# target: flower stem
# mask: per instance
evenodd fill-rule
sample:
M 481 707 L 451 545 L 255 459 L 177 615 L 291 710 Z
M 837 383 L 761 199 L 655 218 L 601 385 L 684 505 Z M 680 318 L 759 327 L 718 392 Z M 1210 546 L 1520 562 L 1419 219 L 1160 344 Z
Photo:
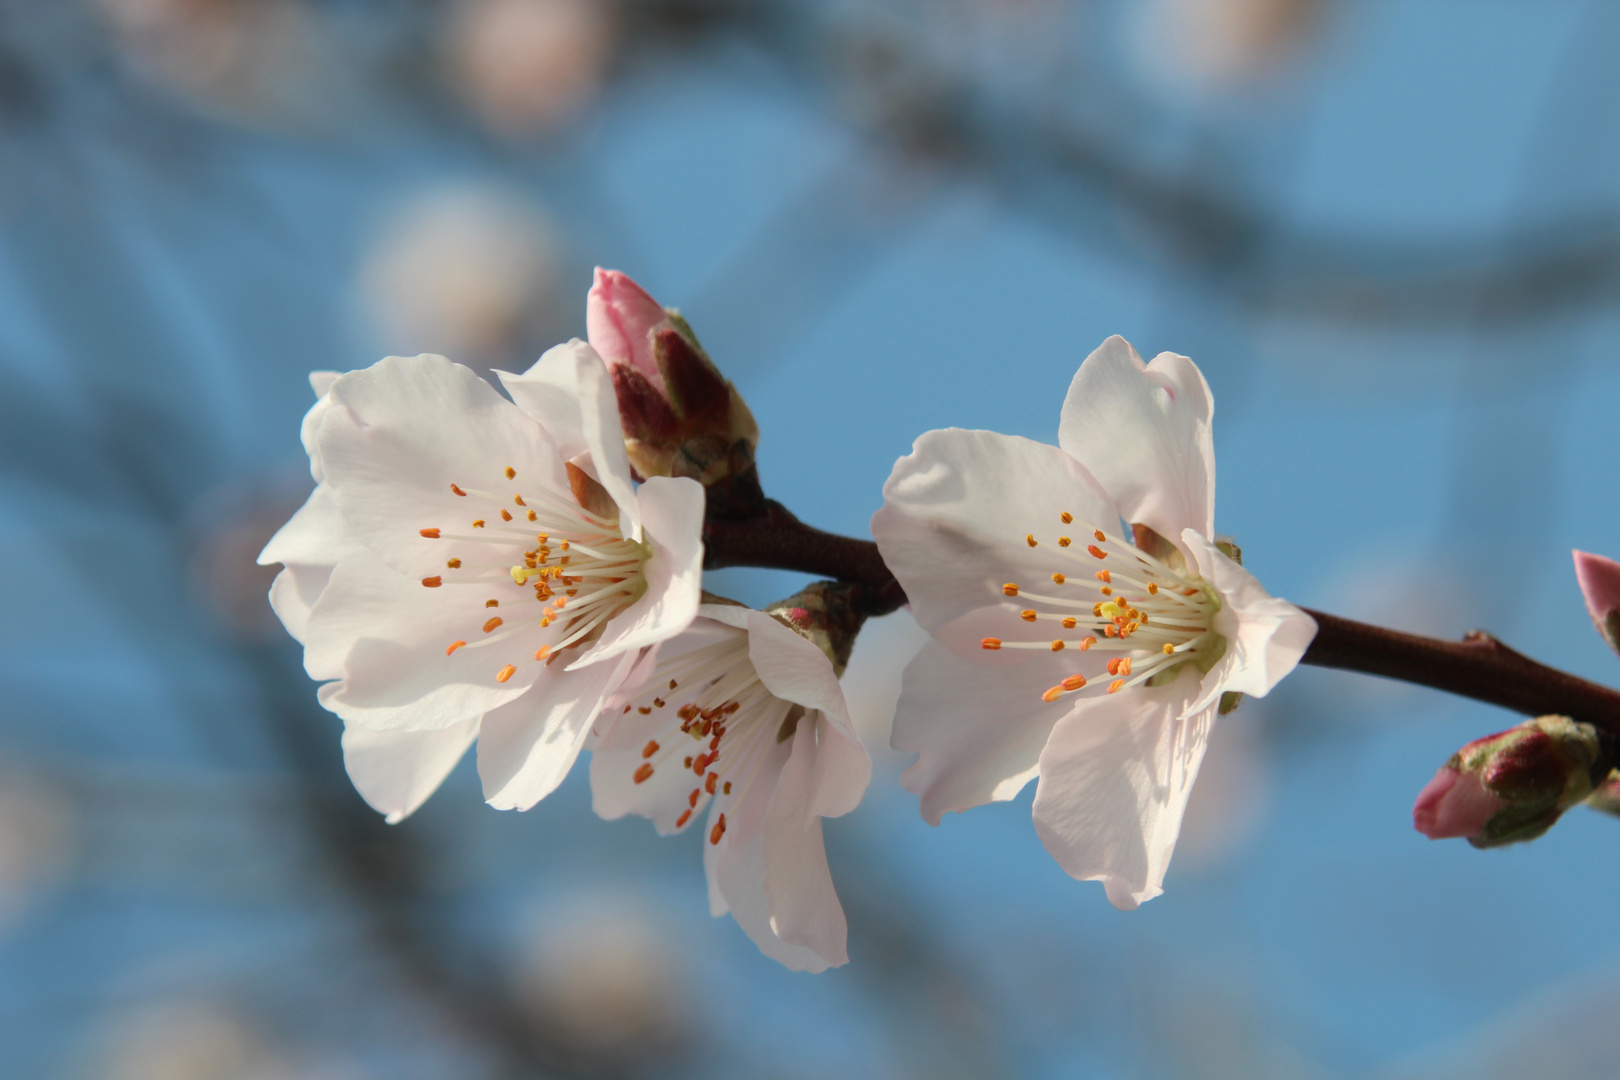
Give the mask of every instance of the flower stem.
M 1316 611 L 1307 611 L 1318 623 L 1318 634 L 1303 656 L 1302 663 L 1365 673 L 1421 685 L 1492 704 L 1529 716 L 1556 714 L 1590 724 L 1612 737 L 1620 735 L 1620 692 L 1531 660 L 1483 631 L 1473 631 L 1460 641 L 1448 641 L 1392 630 Z M 801 571 L 856 585 L 849 598 L 865 618 L 890 613 L 906 603 L 905 593 L 883 562 L 874 542 L 824 532 L 806 525 L 775 500 L 763 500 L 763 514 L 743 519 L 711 517 L 704 529 L 706 569 L 746 566 Z

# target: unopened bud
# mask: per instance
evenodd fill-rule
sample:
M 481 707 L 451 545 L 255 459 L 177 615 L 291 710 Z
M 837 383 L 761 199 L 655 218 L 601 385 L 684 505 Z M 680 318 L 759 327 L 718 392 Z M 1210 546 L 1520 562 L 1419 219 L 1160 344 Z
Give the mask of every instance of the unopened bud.
M 1575 550 L 1573 554 L 1576 576 L 1590 615 L 1599 632 L 1616 652 L 1620 654 L 1620 563 L 1603 556 Z
M 766 612 L 821 648 L 833 664 L 836 674 L 842 677 L 856 638 L 865 619 L 864 609 L 852 602 L 852 593 L 861 586 L 844 583 L 823 581 L 813 583 L 797 594 L 766 607 Z
M 709 485 L 751 470 L 759 430 L 745 402 L 704 351 L 690 327 L 677 311 L 663 308 L 626 274 L 597 268 L 588 299 L 587 328 L 590 343 L 608 365 L 618 401 L 630 464 L 642 478 L 657 476 L 688 476 Z
M 1593 791 L 1593 771 L 1598 768 L 1600 749 L 1595 729 L 1560 716 L 1546 716 L 1522 723 L 1517 727 L 1468 743 L 1443 766 L 1420 794 L 1413 808 L 1414 827 L 1432 839 L 1464 837 L 1475 847 L 1486 848 L 1535 839 L 1547 831 L 1568 808 L 1587 798 Z

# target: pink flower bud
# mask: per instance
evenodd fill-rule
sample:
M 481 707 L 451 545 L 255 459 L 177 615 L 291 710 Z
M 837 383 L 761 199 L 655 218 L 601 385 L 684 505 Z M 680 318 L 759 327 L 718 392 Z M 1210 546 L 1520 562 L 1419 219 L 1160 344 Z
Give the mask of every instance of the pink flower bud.
M 1448 765 L 1440 768 L 1419 795 L 1413 809 L 1414 828 L 1431 839 L 1460 837 L 1476 839 L 1482 836 L 1490 819 L 1506 805 L 1504 800 L 1487 790 L 1478 772 L 1460 772 Z
M 737 477 L 749 493 L 758 487 L 753 455 L 759 431 L 743 399 L 718 370 L 678 311 L 663 308 L 626 274 L 597 268 L 587 307 L 588 340 L 608 366 L 617 399 L 623 433 L 632 466 L 639 476 L 688 476 L 710 486 L 711 510 L 717 497 L 712 485 Z
M 653 332 L 673 325 L 668 314 L 661 305 L 625 273 L 597 267 L 587 303 L 587 330 L 589 343 L 611 368 L 622 365 L 629 365 L 662 392 L 663 380 L 654 353 Z
M 1596 627 L 1613 649 L 1620 653 L 1620 562 L 1603 556 L 1575 550 L 1573 554 L 1576 575 L 1590 615 Z
M 1536 838 L 1546 832 L 1568 808 L 1592 794 L 1594 776 L 1608 776 L 1607 764 L 1600 764 L 1600 749 L 1594 728 L 1560 716 L 1546 716 L 1527 721 L 1511 729 L 1468 743 L 1442 767 L 1420 793 L 1413 809 L 1414 828 L 1432 839 L 1465 837 L 1476 847 L 1492 847 Z

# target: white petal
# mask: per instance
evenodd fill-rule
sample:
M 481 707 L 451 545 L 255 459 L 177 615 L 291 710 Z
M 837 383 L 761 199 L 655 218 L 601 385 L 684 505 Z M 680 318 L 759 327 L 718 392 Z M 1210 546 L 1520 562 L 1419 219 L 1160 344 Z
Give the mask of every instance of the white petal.
M 496 808 L 526 810 L 552 792 L 569 773 L 600 710 L 635 664 L 635 655 L 626 655 L 616 662 L 572 670 L 548 671 L 542 684 L 532 693 L 485 714 L 479 745 L 478 764 L 487 802 Z
M 534 640 L 524 633 L 487 648 L 462 648 L 447 656 L 446 647 L 455 640 L 475 642 L 483 636 L 479 626 L 485 612 L 472 590 L 430 589 L 385 567 L 367 550 L 358 550 L 340 562 L 308 617 L 305 661 L 312 678 L 329 678 L 335 669 L 344 677 L 320 688 L 320 702 L 350 724 L 377 730 L 424 730 L 444 728 L 486 712 L 520 695 L 536 680 L 544 665 L 532 660 L 540 631 L 536 625 Z M 499 671 L 509 663 L 517 670 L 506 683 L 496 682 Z
M 949 429 L 927 432 L 917 440 L 911 454 L 898 460 L 884 488 L 884 506 L 873 516 L 871 528 L 885 562 L 904 587 L 919 625 L 931 631 L 968 611 L 1000 601 L 1004 582 L 1034 583 L 1061 568 L 1056 537 L 1087 525 L 1117 533 L 1120 520 L 1111 500 L 1085 468 L 1060 449 L 1026 439 L 991 432 Z M 1066 527 L 1059 517 L 1066 511 L 1078 520 Z M 1027 547 L 1027 535 L 1035 535 L 1041 547 Z
M 325 484 L 318 484 L 301 507 L 272 537 L 257 559 L 258 566 L 275 564 L 331 567 L 357 546 L 357 542 L 347 531 L 331 488 Z
M 472 534 L 471 520 L 494 516 L 487 502 L 454 496 L 450 484 L 496 492 L 503 500 L 513 493 L 545 486 L 572 502 L 557 449 L 545 431 L 470 370 L 434 355 L 406 358 L 390 357 L 367 369 L 346 374 L 332 386 L 332 405 L 321 422 L 317 440 L 327 483 L 332 487 L 345 522 L 356 539 L 401 573 L 419 577 L 441 572 L 448 556 L 470 553 L 454 541 L 424 539 L 418 530 L 439 527 L 447 534 Z M 513 548 L 520 551 L 525 537 L 514 535 Z M 513 481 L 503 475 L 508 466 L 518 473 Z
M 320 422 L 329 406 L 328 392 L 339 376 L 337 372 L 317 371 L 309 374 L 309 381 L 317 400 L 302 420 L 300 435 L 303 446 L 310 459 L 312 476 L 317 483 L 323 481 L 323 475 L 316 438 Z
M 1147 365 L 1125 340 L 1115 335 L 1107 340 L 1082 363 L 1073 380 L 1062 409 L 1058 444 L 1086 465 L 1112 497 L 1126 521 L 1144 523 L 1172 541 L 1187 527 L 1207 536 L 1213 535 L 1214 459 L 1211 433 L 1212 397 L 1203 376 L 1189 358 L 1164 352 Z
M 988 802 L 1010 800 L 1037 774 L 1039 757 L 1054 726 L 1073 706 L 1073 697 L 1048 704 L 1041 693 L 1075 671 L 1072 659 L 1048 651 L 1016 650 L 985 651 L 978 645 L 986 629 L 1018 624 L 1014 610 L 1002 607 L 969 614 L 943 628 L 906 667 L 890 743 L 896 751 L 922 755 L 901 774 L 902 787 L 919 795 L 922 816 L 936 826 L 945 812 L 966 810 Z
M 658 477 L 647 480 L 637 492 L 647 539 L 653 550 L 643 569 L 647 587 L 645 595 L 607 623 L 601 638 L 569 667 L 592 664 L 672 638 L 686 628 L 697 614 L 701 601 L 703 548 L 701 536 L 706 498 L 701 484 L 691 479 Z
M 1296 666 L 1318 631 L 1315 621 L 1302 610 L 1283 599 L 1272 597 L 1252 575 L 1191 529 L 1182 534 L 1183 544 L 1194 554 L 1201 575 L 1214 587 L 1224 606 L 1216 616 L 1214 628 L 1226 638 L 1231 667 L 1222 678 L 1221 689 L 1262 697 Z
M 1183 717 L 1182 711 L 1200 687 L 1196 671 L 1186 666 L 1176 683 L 1152 690 L 1141 687 L 1107 697 L 1088 699 L 1055 727 L 1040 760 L 1040 779 L 1032 810 L 1037 831 L 1049 852 L 1075 879 L 1103 881 L 1110 902 L 1127 911 L 1162 892 L 1162 882 L 1215 717 L 1215 706 Z
M 702 779 L 681 765 L 683 755 L 700 751 L 702 743 L 676 731 L 666 710 L 643 716 L 635 712 L 603 717 L 597 724 L 601 736 L 591 758 L 590 771 L 594 813 L 609 821 L 631 813 L 652 820 L 660 836 L 681 831 L 675 823 L 688 807 L 688 793 L 702 784 Z M 647 761 L 642 752 L 649 740 L 658 739 L 667 755 L 656 762 L 652 775 L 638 785 L 633 778 L 638 768 Z M 667 745 L 670 739 L 682 740 L 677 748 Z M 699 807 L 707 799 L 707 794 L 700 796 Z M 695 813 L 687 824 L 699 819 Z
M 791 743 L 777 743 L 761 758 L 757 774 L 749 779 L 742 800 L 733 800 L 726 808 L 727 830 L 719 845 L 710 844 L 705 829 L 704 862 L 710 885 L 711 912 L 717 916 L 730 913 L 762 952 L 793 970 L 819 972 L 830 966 L 830 961 L 809 948 L 783 941 L 772 928 L 772 910 L 766 887 L 765 821 L 771 796 L 780 773 L 789 757 Z
M 818 725 L 801 721 L 792 740 L 792 754 L 778 777 L 768 807 L 763 829 L 764 888 L 770 913 L 769 928 L 782 943 L 806 948 L 829 967 L 847 963 L 847 924 L 827 866 L 821 819 L 814 806 L 824 779 L 817 775 L 829 766 L 824 754 L 826 743 L 818 741 Z M 829 742 L 836 746 L 842 741 L 835 735 Z
M 586 453 L 595 468 L 596 477 L 619 507 L 626 537 L 640 540 L 643 521 L 631 479 L 615 392 L 605 363 L 588 343 L 575 339 L 548 350 L 529 370 L 518 376 L 503 372 L 498 375 L 517 406 L 547 428 L 557 440 L 565 460 Z
M 384 815 L 391 825 L 412 814 L 442 783 L 478 735 L 479 719 L 474 717 L 443 729 L 428 731 L 371 731 L 346 726 L 342 739 L 345 766 L 354 785 L 366 802 Z
M 269 604 L 292 638 L 301 644 L 306 644 L 309 615 L 331 576 L 332 566 L 302 566 L 294 564 L 285 567 L 273 581 L 269 593 Z M 318 675 L 311 670 L 311 677 L 320 680 L 340 678 L 343 672 L 339 666 L 322 669 Z

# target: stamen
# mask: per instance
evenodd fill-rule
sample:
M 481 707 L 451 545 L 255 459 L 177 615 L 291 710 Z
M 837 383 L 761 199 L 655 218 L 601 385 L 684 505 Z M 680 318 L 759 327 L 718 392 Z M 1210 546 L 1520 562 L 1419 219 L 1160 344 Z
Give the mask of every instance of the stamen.
M 1004 595 L 1009 596 L 1017 596 L 1019 592 L 1019 587 L 1013 583 L 1007 583 L 1002 586 Z
M 514 494 L 514 501 L 517 506 L 527 506 L 521 494 Z
M 1028 546 L 1032 548 L 1037 546 L 1037 542 L 1033 534 L 1026 535 L 1026 542 Z
M 438 576 L 433 576 L 422 579 L 421 583 L 424 587 L 435 588 L 442 586 L 442 577 Z
M 498 683 L 503 683 L 509 680 L 516 670 L 516 666 L 508 664 L 503 667 L 496 677 Z
M 419 535 L 424 538 L 432 539 L 436 539 L 440 538 L 440 528 L 425 528 L 419 530 Z
M 1063 694 L 1063 687 L 1059 685 L 1050 688 L 1042 694 L 1042 701 L 1049 703 L 1055 701 Z
M 1058 540 L 1059 546 L 1066 548 L 1070 546 L 1072 542 L 1071 538 L 1066 536 L 1060 536 Z
M 450 487 L 453 493 L 458 496 L 466 497 L 467 492 L 460 488 L 456 484 L 452 483 Z
M 472 523 L 472 528 L 485 528 L 485 519 L 475 519 Z
M 1086 677 L 1077 674 L 1064 679 L 1061 685 L 1064 691 L 1074 691 L 1083 688 L 1087 683 Z
M 1111 584 L 1112 579 L 1110 570 L 1100 570 L 1095 573 L 1096 580 Z
M 549 646 L 543 646 L 538 649 L 534 655 L 534 659 L 538 661 L 544 661 L 550 656 L 551 650 Z
M 718 817 L 716 824 L 711 830 L 709 837 L 710 845 L 718 845 L 725 832 L 726 826 L 726 818 L 723 812 Z
M 493 608 L 499 606 L 499 601 L 496 599 L 490 599 L 485 602 L 485 608 Z
M 676 822 L 676 828 L 679 829 L 685 826 L 692 816 L 693 812 L 690 808 L 682 811 Z
M 483 633 L 489 633 L 501 625 L 504 621 L 499 617 L 491 617 L 483 626 Z
M 511 479 L 515 478 L 515 469 L 509 465 L 504 471 L 507 479 Z
M 644 762 L 634 771 L 633 778 L 634 783 L 638 785 L 644 782 L 654 774 L 654 766 L 649 763 Z
M 1056 639 L 1051 642 L 1051 652 L 1063 651 L 1065 644 L 1061 639 Z
M 1037 612 L 1033 610 L 1025 610 L 1021 612 L 1020 616 L 1024 621 L 1033 622 L 1037 620 Z
M 1107 692 L 1111 694 L 1116 692 L 1125 685 L 1125 679 L 1117 679 L 1110 684 Z
M 1066 581 L 1066 577 L 1063 573 L 1058 572 L 1051 575 L 1051 580 L 1057 584 L 1064 584 Z
M 722 787 L 722 794 L 728 795 L 731 793 L 732 785 L 730 781 L 726 781 Z
M 1098 529 L 1094 531 L 1094 537 L 1097 541 L 1102 542 L 1106 540 L 1106 536 L 1102 530 Z
M 1073 517 L 1071 513 L 1065 511 L 1060 514 L 1061 521 L 1065 524 L 1071 524 L 1073 521 Z
M 452 643 L 446 648 L 446 656 L 453 654 L 458 649 L 466 645 L 466 641 L 462 640 L 459 640 Z
M 447 561 L 447 567 L 451 569 L 456 569 L 460 568 L 462 564 L 460 558 L 452 558 Z
M 503 521 L 509 522 L 513 520 L 511 513 L 504 508 L 500 511 L 500 515 Z
M 987 637 L 982 639 L 981 644 L 981 648 L 992 651 L 1001 649 L 1003 644 L 1001 640 L 993 637 Z
M 1061 619 L 1061 625 L 1066 629 L 1074 629 L 1077 624 L 1077 619 L 1071 616 Z
M 1107 557 L 1105 552 L 1094 544 L 1088 546 L 1088 552 L 1095 557 L 1099 559 L 1103 559 Z

